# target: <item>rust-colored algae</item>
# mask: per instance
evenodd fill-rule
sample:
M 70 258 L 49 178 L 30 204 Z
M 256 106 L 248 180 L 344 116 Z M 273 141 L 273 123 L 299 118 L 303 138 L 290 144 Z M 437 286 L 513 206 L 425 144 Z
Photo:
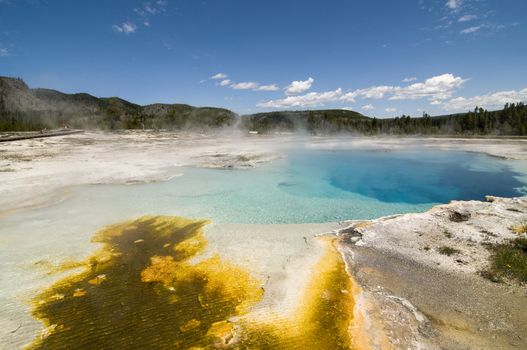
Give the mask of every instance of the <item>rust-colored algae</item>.
M 193 221 L 175 217 L 144 217 L 134 221 L 112 226 L 96 234 L 94 241 L 104 243 L 104 248 L 86 263 L 86 272 L 62 280 L 35 298 L 34 315 L 44 323 L 45 328 L 40 337 L 29 346 L 33 349 L 77 349 L 178 348 L 203 347 L 213 343 L 212 337 L 207 334 L 212 325 L 245 312 L 261 298 L 262 292 L 259 283 L 245 271 L 214 256 L 192 265 L 188 260 L 205 249 L 205 241 L 202 236 L 202 229 L 207 221 Z M 173 245 L 174 249 L 167 249 L 166 244 Z
M 338 251 L 334 246 L 334 239 L 328 238 L 320 238 L 327 241 L 327 249 L 323 257 L 313 269 L 313 274 L 305 293 L 300 295 L 298 307 L 293 317 L 285 319 L 279 317 L 263 324 L 258 322 L 251 322 L 245 325 L 246 333 L 240 342 L 246 349 L 335 349 L 353 349 L 350 328 L 353 318 L 354 305 L 351 280 L 346 272 L 345 265 Z
M 328 247 L 325 255 L 316 267 L 316 272 L 303 299 L 305 302 L 300 313 L 298 322 L 302 324 L 312 343 L 319 349 L 347 349 L 351 348 L 349 328 L 353 319 L 354 302 L 352 292 L 353 287 L 349 276 L 346 271 L 344 263 L 340 254 L 334 246 L 335 241 L 328 238 Z
M 206 243 L 202 231 L 207 221 L 193 221 L 176 217 L 143 217 L 136 220 L 109 227 L 95 235 L 94 241 L 105 244 L 102 249 L 85 263 L 86 268 L 84 272 L 60 281 L 35 298 L 34 315 L 42 321 L 45 327 L 40 336 L 30 345 L 30 349 L 119 349 L 123 348 L 192 349 L 351 349 L 350 327 L 353 320 L 353 306 L 352 284 L 339 253 L 335 248 L 333 239 L 327 239 L 327 249 L 322 259 L 313 268 L 312 277 L 305 291 L 299 293 L 300 301 L 293 315 L 270 315 L 264 321 L 252 319 L 250 309 L 261 300 L 263 293 L 260 283 L 246 271 L 217 255 L 194 259 L 205 251 Z

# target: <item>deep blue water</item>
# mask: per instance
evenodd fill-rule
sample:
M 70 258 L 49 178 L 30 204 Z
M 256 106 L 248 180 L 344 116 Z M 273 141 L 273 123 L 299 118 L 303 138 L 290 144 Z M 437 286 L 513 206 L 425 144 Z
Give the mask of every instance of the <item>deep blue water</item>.
M 406 203 L 413 204 L 436 203 L 446 203 L 453 199 L 462 200 L 482 199 L 486 195 L 491 195 L 509 197 L 522 195 L 520 188 L 526 185 L 519 180 L 521 173 L 513 171 L 509 166 L 485 155 L 462 152 L 439 152 L 435 151 L 405 152 L 356 151 L 352 152 L 344 152 L 313 151 L 308 153 L 302 152 L 293 152 L 289 155 L 290 163 L 289 167 L 297 172 L 309 172 L 312 167 L 319 168 L 318 177 L 340 190 L 358 194 L 388 203 Z M 334 196 L 339 193 L 328 192 L 324 193 L 312 193 L 312 181 L 297 182 L 293 179 L 280 184 L 285 191 L 299 195 L 310 195 Z

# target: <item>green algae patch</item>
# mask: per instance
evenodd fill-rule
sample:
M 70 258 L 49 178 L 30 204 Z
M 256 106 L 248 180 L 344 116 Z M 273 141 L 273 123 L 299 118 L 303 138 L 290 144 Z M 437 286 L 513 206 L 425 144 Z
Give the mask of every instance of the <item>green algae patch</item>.
M 206 246 L 202 231 L 208 221 L 193 221 L 176 217 L 143 217 L 136 220 L 109 227 L 97 233 L 93 238 L 94 242 L 103 243 L 102 249 L 85 262 L 85 271 L 59 281 L 34 299 L 34 315 L 44 323 L 45 327 L 38 338 L 30 345 L 29 349 L 73 349 L 162 348 L 181 349 L 206 347 L 214 342 L 214 337 L 207 333 L 213 325 L 248 311 L 250 307 L 260 300 L 263 292 L 259 282 L 242 269 L 215 256 L 193 264 L 189 260 L 202 253 Z

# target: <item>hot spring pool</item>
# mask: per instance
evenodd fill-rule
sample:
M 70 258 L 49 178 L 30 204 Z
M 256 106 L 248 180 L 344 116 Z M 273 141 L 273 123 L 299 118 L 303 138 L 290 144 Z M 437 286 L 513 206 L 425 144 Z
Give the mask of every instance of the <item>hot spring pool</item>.
M 67 200 L 55 206 L 12 215 L 7 220 L 20 220 L 19 224 L 54 222 L 62 227 L 102 225 L 147 214 L 174 215 L 197 218 L 208 218 L 219 223 L 311 223 L 336 221 L 350 219 L 367 219 L 399 213 L 424 211 L 436 204 L 447 203 L 451 200 L 483 200 L 485 195 L 506 196 L 520 196 L 527 193 L 527 167 L 525 162 L 503 160 L 476 153 L 433 151 L 328 151 L 299 149 L 290 151 L 280 160 L 251 170 L 231 170 L 192 168 L 176 168 L 177 176 L 167 182 L 127 185 L 92 185 L 73 188 Z

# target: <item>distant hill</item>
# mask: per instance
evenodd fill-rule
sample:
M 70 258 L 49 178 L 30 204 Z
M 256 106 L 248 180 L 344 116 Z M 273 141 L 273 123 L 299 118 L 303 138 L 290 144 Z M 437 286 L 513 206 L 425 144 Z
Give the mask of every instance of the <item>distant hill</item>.
M 21 79 L 4 77 L 0 77 L 0 131 L 24 131 L 56 128 L 65 125 L 73 128 L 114 130 L 119 129 L 146 129 L 192 130 L 197 131 L 231 127 L 238 127 L 246 131 L 253 130 L 262 133 L 268 133 L 284 131 L 323 135 L 327 134 L 392 135 L 454 135 L 475 136 L 480 135 L 527 136 L 527 106 L 522 103 L 505 105 L 504 109 L 496 111 L 488 111 L 480 108 L 464 113 L 432 117 L 425 114 L 421 117 L 415 118 L 403 115 L 397 118 L 381 119 L 368 117 L 354 111 L 338 109 L 297 111 L 284 111 L 253 114 L 240 117 L 228 109 L 205 107 L 195 107 L 184 104 L 154 104 L 143 106 L 135 104 L 117 97 L 100 98 L 84 93 L 68 94 L 48 89 L 31 89 Z
M 359 113 L 349 110 L 335 109 L 329 110 L 290 111 L 260 113 L 242 117 L 242 125 L 244 128 L 261 132 L 282 131 L 302 131 L 312 133 L 324 133 L 353 132 L 358 132 L 362 124 L 366 123 L 371 119 Z
M 206 107 L 201 108 L 180 104 L 158 104 L 141 106 L 116 97 L 98 98 L 85 93 L 67 94 L 55 90 L 45 89 L 30 89 L 22 79 L 4 77 L 0 77 L 0 131 L 11 131 L 40 130 L 46 128 L 55 128 L 67 125 L 72 128 L 123 129 L 145 128 L 202 130 L 206 129 L 231 126 L 236 122 L 236 114 L 226 109 Z

